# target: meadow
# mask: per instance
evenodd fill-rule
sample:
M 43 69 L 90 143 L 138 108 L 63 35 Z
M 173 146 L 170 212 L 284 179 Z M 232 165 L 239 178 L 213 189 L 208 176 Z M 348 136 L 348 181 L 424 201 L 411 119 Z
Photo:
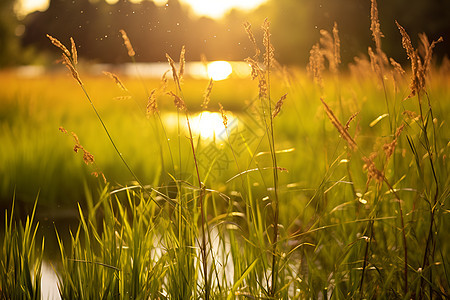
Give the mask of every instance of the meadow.
M 122 74 L 89 75 L 70 43 L 52 42 L 62 51 L 69 73 L 54 72 L 35 78 L 18 77 L 9 71 L 0 73 L 1 101 L 1 129 L 0 175 L 2 211 L 6 211 L 0 275 L 1 297 L 40 298 L 39 273 L 45 252 L 36 218 L 43 211 L 57 213 L 67 208 L 75 212 L 80 223 L 69 230 L 54 228 L 59 253 L 53 263 L 58 272 L 61 297 L 65 299 L 246 299 L 347 299 L 352 298 L 439 299 L 449 297 L 449 167 L 447 162 L 450 149 L 447 117 L 450 112 L 450 75 L 448 62 L 433 68 L 431 50 L 440 44 L 429 43 L 423 36 L 417 53 L 400 25 L 405 51 L 413 65 L 403 68 L 382 52 L 376 16 L 372 14 L 374 45 L 367 58 L 359 58 L 348 68 L 340 65 L 338 30 L 322 31 L 322 38 L 312 49 L 308 71 L 278 66 L 273 55 L 268 22 L 264 25 L 261 51 L 256 45 L 248 60 L 254 78 L 232 78 L 212 83 L 183 76 L 184 55 L 182 51 L 178 65 L 168 56 L 168 72 L 163 80 L 120 76 Z M 197 113 L 204 110 L 216 112 L 224 126 L 210 138 L 194 130 Z M 24 226 L 11 212 L 13 200 L 17 215 L 30 216 Z M 133 62 L 132 46 L 123 35 Z M 255 40 L 247 23 L 250 40 Z

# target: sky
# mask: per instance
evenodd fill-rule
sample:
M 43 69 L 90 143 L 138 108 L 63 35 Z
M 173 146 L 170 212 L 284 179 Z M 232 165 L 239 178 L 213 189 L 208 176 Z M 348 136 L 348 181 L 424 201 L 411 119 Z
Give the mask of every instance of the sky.
M 267 0 L 182 0 L 180 1 L 186 3 L 191 6 L 193 10 L 197 15 L 208 16 L 214 18 L 219 18 L 231 9 L 236 8 L 246 10 L 255 8 Z M 45 10 L 48 6 L 49 0 L 21 0 L 21 8 L 19 8 L 19 14 L 24 15 L 30 12 L 37 10 Z M 155 3 L 160 4 L 165 4 L 167 0 L 154 0 Z M 107 0 L 107 2 L 112 3 L 117 2 L 117 0 Z M 133 2 L 138 2 L 141 0 L 134 0 Z

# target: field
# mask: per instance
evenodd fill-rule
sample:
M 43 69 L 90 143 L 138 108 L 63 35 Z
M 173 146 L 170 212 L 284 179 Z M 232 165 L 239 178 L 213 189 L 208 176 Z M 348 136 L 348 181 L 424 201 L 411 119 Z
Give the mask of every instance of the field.
M 66 210 L 75 211 L 80 223 L 69 231 L 56 229 L 58 253 L 54 263 L 59 275 L 60 293 L 65 298 L 196 299 L 200 298 L 301 299 L 397 298 L 436 299 L 449 297 L 450 271 L 448 158 L 450 149 L 447 119 L 450 112 L 450 73 L 447 65 L 432 69 L 431 58 L 408 51 L 410 59 L 419 64 L 404 73 L 399 66 L 384 59 L 382 49 L 375 49 L 370 60 L 360 60 L 347 70 L 339 64 L 338 56 L 325 41 L 312 50 L 309 74 L 298 68 L 278 68 L 272 56 L 267 26 L 260 64 L 248 59 L 256 75 L 255 79 L 231 78 L 215 82 L 210 90 L 208 81 L 182 77 L 183 58 L 178 65 L 168 65 L 167 81 L 132 77 L 93 76 L 77 65 L 74 50 L 66 56 L 67 74 L 56 71 L 34 78 L 24 78 L 7 71 L 0 73 L 1 102 L 0 117 L 0 191 L 2 212 L 7 210 L 0 272 L 2 296 L 25 290 L 31 295 L 38 295 L 39 276 L 24 275 L 29 264 L 38 275 L 45 250 L 41 245 L 38 225 L 30 220 L 22 231 L 10 212 L 14 198 L 17 215 L 41 216 Z M 218 113 L 219 124 L 208 123 L 202 127 L 218 127 L 213 137 L 206 137 L 195 129 L 206 98 L 210 98 L 207 110 Z M 324 39 L 330 38 L 335 51 L 338 46 L 336 33 L 323 33 Z M 16 287 L 9 271 L 13 265 L 21 276 Z M 6 258 L 21 256 L 14 263 Z M 32 210 L 37 197 L 36 213 Z

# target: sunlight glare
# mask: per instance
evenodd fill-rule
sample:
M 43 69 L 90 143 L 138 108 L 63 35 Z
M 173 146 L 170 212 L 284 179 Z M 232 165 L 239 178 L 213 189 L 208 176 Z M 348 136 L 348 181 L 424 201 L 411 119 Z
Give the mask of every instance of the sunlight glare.
M 212 139 L 214 138 L 218 140 L 222 140 L 226 139 L 225 127 L 223 123 L 222 115 L 220 113 L 204 111 L 192 117 L 191 124 L 194 134 L 198 134 L 201 135 L 202 139 Z M 227 115 L 229 124 L 230 124 L 230 117 L 232 121 L 232 117 Z
M 253 9 L 257 7 L 267 0 L 244 0 L 246 1 L 238 0 L 183 0 L 182 2 L 189 4 L 197 15 L 203 15 L 208 16 L 214 18 L 218 18 L 222 17 L 229 11 L 234 8 L 245 10 Z
M 231 64 L 225 61 L 216 61 L 209 63 L 207 67 L 208 76 L 214 80 L 214 81 L 218 81 L 223 80 L 229 77 L 229 76 L 232 72 L 232 68 Z

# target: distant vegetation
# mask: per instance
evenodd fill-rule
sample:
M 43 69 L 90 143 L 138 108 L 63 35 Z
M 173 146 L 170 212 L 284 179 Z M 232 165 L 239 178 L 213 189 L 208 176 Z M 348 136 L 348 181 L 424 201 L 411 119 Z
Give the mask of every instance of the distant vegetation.
M 20 22 L 14 19 L 13 8 L 14 0 L 5 0 L 0 5 L 0 12 L 2 16 L 0 23 L 0 38 L 3 54 L 0 59 L 0 66 L 29 62 L 39 58 L 41 62 L 44 50 L 53 51 L 46 41 L 45 34 L 50 33 L 62 39 L 67 36 L 73 36 L 77 41 L 82 58 L 98 62 L 118 63 L 127 61 L 126 53 L 114 46 L 120 43 L 119 29 L 125 29 L 133 40 L 138 54 L 137 61 L 164 61 L 166 52 L 173 54 L 184 44 L 187 48 L 187 60 L 199 60 L 202 53 L 210 60 L 241 60 L 245 58 L 250 45 L 241 29 L 243 22 L 260 23 L 266 16 L 273 21 L 273 41 L 278 50 L 276 59 L 285 64 L 306 64 L 309 50 L 319 37 L 321 28 L 331 28 L 336 20 L 341 30 L 341 41 L 345 51 L 341 54 L 344 65 L 352 61 L 354 57 L 367 52 L 367 47 L 371 42 L 369 29 L 368 14 L 370 10 L 370 1 L 345 0 L 341 1 L 291 0 L 270 0 L 255 11 L 250 13 L 232 11 L 221 20 L 215 20 L 196 16 L 177 0 L 169 0 L 166 6 L 156 6 L 152 1 L 144 1 L 138 4 L 122 0 L 113 5 L 109 5 L 103 0 L 97 1 L 81 0 L 74 1 L 52 0 L 48 11 L 32 13 Z M 449 1 L 414 1 L 400 0 L 395 2 L 389 1 L 380 1 L 380 18 L 386 38 L 383 38 L 383 46 L 387 54 L 401 63 L 406 63 L 406 57 L 397 46 L 401 39 L 394 22 L 396 19 L 408 29 L 413 37 L 424 31 L 431 40 L 443 35 L 444 41 L 435 54 L 439 61 L 448 53 L 450 38 L 449 33 L 450 5 Z M 33 57 L 30 47 L 37 50 Z M 21 53 L 23 57 L 18 57 L 16 53 Z M 23 24 L 25 28 L 16 26 Z M 24 49 L 18 52 L 20 46 Z
M 442 299 L 450 297 L 450 242 L 448 238 L 450 202 L 449 157 L 450 73 L 447 59 L 440 68 L 433 68 L 433 54 L 443 43 L 442 39 L 419 35 L 417 44 L 404 23 L 393 21 L 400 37 L 397 46 L 411 63 L 404 67 L 384 51 L 382 26 L 375 0 L 367 12 L 370 44 L 365 57 L 356 58 L 343 72 L 341 27 L 337 21 L 322 30 L 310 49 L 307 70 L 283 67 L 277 60 L 276 36 L 266 18 L 261 29 L 246 22 L 241 30 L 248 37 L 246 61 L 252 68 L 252 78 L 219 81 L 195 80 L 185 77 L 184 70 L 188 48 L 167 49 L 166 59 L 168 71 L 160 80 L 133 79 L 110 73 L 103 77 L 85 76 L 79 55 L 84 51 L 67 33 L 63 42 L 49 34 L 47 40 L 58 52 L 67 74 L 51 74 L 37 78 L 17 78 L 13 72 L 0 73 L 1 115 L 0 189 L 3 206 L 32 207 L 38 194 L 38 205 L 24 227 L 7 212 L 0 259 L 0 297 L 40 298 L 39 275 L 45 249 L 36 237 L 40 229 L 33 220 L 40 210 L 61 212 L 61 205 L 76 210 L 80 224 L 69 232 L 56 228 L 59 255 L 52 261 L 59 276 L 60 293 L 64 299 L 357 299 Z M 207 139 L 191 130 L 197 110 L 217 111 L 225 128 L 213 138 Z M 138 37 L 128 36 L 126 30 L 116 33 L 121 39 L 116 47 L 134 64 L 140 53 L 132 46 Z

